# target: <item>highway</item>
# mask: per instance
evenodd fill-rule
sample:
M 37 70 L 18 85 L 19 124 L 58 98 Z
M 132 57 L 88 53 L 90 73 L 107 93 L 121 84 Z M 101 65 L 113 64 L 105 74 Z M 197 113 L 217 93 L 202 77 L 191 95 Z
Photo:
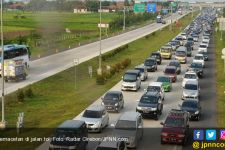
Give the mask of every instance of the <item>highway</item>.
M 76 48 L 59 53 L 36 60 L 30 62 L 30 69 L 28 74 L 27 80 L 18 82 L 19 83 L 12 82 L 6 83 L 5 86 L 5 95 L 15 91 L 18 89 L 39 81 L 50 76 L 74 66 L 74 58 L 78 58 L 80 63 L 88 60 L 99 55 L 99 42 L 96 42 L 89 44 Z M 155 23 L 148 25 L 138 29 L 134 30 L 106 39 L 102 40 L 102 53 L 104 53 L 114 49 L 118 47 L 131 42 L 146 35 L 147 35 L 168 25 L 168 23 L 164 25 Z M 178 19 L 185 15 L 172 14 L 174 19 L 173 22 L 177 19 Z M 168 21 L 172 17 L 168 17 L 168 18 L 164 20 Z M 2 87 L 0 84 L 0 91 Z
M 188 64 L 182 64 L 182 71 L 180 75 L 178 75 L 177 81 L 171 86 L 173 87 L 172 91 L 165 94 L 165 98 L 163 112 L 158 121 L 151 119 L 144 119 L 144 136 L 142 140 L 139 144 L 137 150 L 155 149 L 159 149 L 170 150 L 192 149 L 191 144 L 192 132 L 190 132 L 188 144 L 184 147 L 178 145 L 172 144 L 168 144 L 160 145 L 160 137 L 161 127 L 160 122 L 164 121 L 169 111 L 173 108 L 179 109 L 178 104 L 182 103 L 181 97 L 182 91 L 182 85 L 181 87 L 182 78 L 188 66 L 192 60 L 190 56 L 188 59 Z M 209 61 L 206 62 L 206 66 L 204 70 L 204 78 L 200 80 L 201 94 L 200 101 L 202 109 L 202 115 L 200 121 L 190 121 L 190 128 L 213 128 L 217 127 L 216 95 L 215 78 L 215 62 L 214 43 L 212 38 L 210 44 L 208 50 Z M 124 109 L 119 113 L 110 113 L 110 124 L 115 123 L 118 118 L 123 112 L 130 111 L 135 111 L 137 103 L 136 101 L 140 99 L 144 92 L 144 90 L 150 82 L 155 81 L 159 75 L 163 75 L 163 71 L 165 67 L 169 62 L 171 60 L 163 60 L 161 65 L 158 66 L 158 71 L 154 72 L 150 72 L 148 80 L 142 83 L 141 89 L 137 92 L 123 91 L 124 98 L 125 102 Z M 110 126 L 103 130 L 102 134 L 89 134 L 89 137 L 99 137 L 108 135 L 112 134 L 112 130 Z M 45 142 L 37 150 L 47 150 L 49 143 Z M 96 147 L 97 143 L 93 143 L 88 144 L 87 150 L 92 150 Z M 121 90 L 121 81 L 115 85 L 111 90 Z M 197 49 L 200 42 L 194 44 L 193 57 L 197 53 Z M 92 105 L 101 105 L 101 98 L 95 101 Z M 80 118 L 81 114 L 75 117 L 75 120 Z

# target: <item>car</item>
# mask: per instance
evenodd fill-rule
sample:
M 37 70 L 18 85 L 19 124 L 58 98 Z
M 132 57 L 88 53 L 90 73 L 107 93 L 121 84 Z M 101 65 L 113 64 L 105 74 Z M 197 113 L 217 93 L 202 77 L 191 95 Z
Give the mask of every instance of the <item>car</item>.
M 197 76 L 196 72 L 192 71 L 188 71 L 184 74 L 182 84 L 182 87 L 184 87 L 187 81 L 192 80 L 198 80 L 198 74 Z
M 121 90 L 124 91 L 122 90 L 127 90 L 138 91 L 139 88 L 140 90 L 141 84 L 141 74 L 140 70 L 127 70 L 124 74 L 122 78 Z
M 199 38 L 200 37 L 196 34 L 194 34 L 192 35 L 194 42 L 198 42 Z
M 181 61 L 179 62 L 181 63 L 186 63 L 187 61 L 187 48 L 185 46 L 181 46 L 177 48 L 175 55 L 175 60 Z
M 147 88 L 148 89 L 144 89 L 146 92 L 153 91 L 153 92 L 156 91 L 159 93 L 160 93 L 160 95 L 163 101 L 165 98 L 165 94 L 163 86 L 164 85 L 160 82 L 150 82 Z
M 99 105 L 93 105 L 91 106 L 90 106 L 86 109 L 84 111 L 80 119 L 81 120 L 85 122 L 87 126 L 89 132 L 102 132 L 103 128 L 106 128 L 104 127 L 108 126 L 109 120 L 109 116 L 106 110 L 105 106 Z
M 171 60 L 168 66 L 175 66 L 176 68 L 176 73 L 179 74 L 181 73 L 181 66 L 180 61 L 176 60 Z
M 178 36 L 174 39 L 177 40 L 180 42 L 180 46 L 184 45 L 184 39 L 180 36 Z
M 138 65 L 140 66 L 136 66 L 135 69 L 135 70 L 139 70 L 141 74 L 141 81 L 144 81 L 148 79 L 148 75 L 147 68 L 145 65 Z
M 204 51 L 202 52 L 207 52 L 207 45 L 203 43 L 202 43 L 199 45 L 198 52 Z
M 179 42 L 174 40 L 173 40 L 168 43 L 168 44 L 172 46 L 172 50 L 175 51 L 178 47 L 179 46 L 180 46 Z
M 185 111 L 174 109 L 172 109 L 168 114 L 164 122 L 159 123 L 164 126 L 163 127 L 161 131 L 161 144 L 169 143 L 173 143 L 185 145 L 188 140 L 189 130 L 189 113 Z
M 200 87 L 198 81 L 199 80 L 188 80 L 185 84 L 183 88 L 182 100 L 184 100 L 190 98 L 195 99 L 199 99 L 200 95 Z
M 191 120 L 195 120 L 199 121 L 200 120 L 201 112 L 201 108 L 199 100 L 192 99 L 188 99 L 184 101 L 183 101 L 182 105 L 180 107 L 182 111 L 186 111 L 189 112 L 190 118 Z
M 120 91 L 108 91 L 104 96 L 103 98 L 102 96 L 102 105 L 104 105 L 107 111 L 121 112 L 119 111 L 124 108 L 124 97 L 122 92 Z
M 203 71 L 203 67 L 202 63 L 192 63 L 189 67 L 188 71 L 191 70 L 195 72 L 197 72 L 195 73 L 199 76 L 197 77 L 203 78 L 204 72 Z
M 209 45 L 209 42 L 205 41 L 201 41 L 203 42 L 200 44 L 205 44 L 207 47 L 208 49 Z
M 194 47 L 194 42 L 192 41 L 188 41 L 184 44 L 187 45 L 189 45 L 193 51 Z
M 158 120 L 159 116 L 162 114 L 163 106 L 161 96 L 159 92 L 155 91 L 150 91 L 148 92 L 143 94 L 143 95 L 139 101 L 138 99 L 138 104 L 136 108 L 136 112 L 138 112 L 144 117 L 152 117 L 156 120 Z
M 170 77 L 172 81 L 172 82 L 176 82 L 177 78 L 177 68 L 174 66 L 166 66 L 165 71 L 164 69 L 164 74 Z
M 210 41 L 210 37 L 206 36 L 203 36 L 202 42 L 203 41 L 205 41 L 209 43 Z
M 204 58 L 203 54 L 196 54 L 193 59 L 193 63 L 201 63 L 204 68 L 205 66 Z
M 159 52 L 152 52 L 150 57 L 155 57 L 157 61 L 157 64 L 160 65 L 162 60 L 161 56 Z
M 160 54 L 162 58 L 167 59 L 171 59 L 172 57 L 172 50 L 173 50 L 171 45 L 165 45 L 167 46 L 162 46 L 160 49 Z
M 208 61 L 208 56 L 207 52 L 202 51 L 198 52 L 198 53 L 203 55 L 204 59 L 204 61 Z
M 113 133 L 115 137 L 128 138 L 128 139 L 126 142 L 127 147 L 130 148 L 137 148 L 139 141 L 142 139 L 143 135 L 143 120 L 141 114 L 137 112 L 133 111 L 128 111 L 124 113 L 123 113 L 116 122 L 115 126 L 113 123 L 112 125 L 114 128 Z
M 103 139 L 105 140 L 101 141 L 101 143 L 97 146 L 95 150 L 127 150 L 127 147 L 125 141 L 120 141 L 119 139 L 117 140 Z M 114 138 L 116 137 L 111 137 Z
M 170 78 L 171 77 L 165 76 L 160 76 L 158 77 L 156 82 L 161 82 L 163 86 L 164 91 L 167 92 L 171 91 L 172 87 L 172 83 L 170 82 L 172 82 Z
M 187 40 L 187 33 L 184 32 L 179 35 L 185 40 Z
M 152 57 L 148 58 L 147 58 L 144 63 L 144 64 L 147 68 L 148 73 L 149 72 L 152 71 L 156 72 L 154 71 L 157 71 L 157 62 L 156 58 Z
M 186 46 L 187 50 L 187 57 L 192 57 L 192 48 L 190 46 Z
M 57 127 L 50 141 L 49 150 L 67 149 L 72 150 L 85 150 L 88 143 L 88 141 L 80 140 L 65 140 L 67 139 L 63 137 L 65 137 L 73 139 L 75 137 L 84 138 L 88 137 L 88 131 L 85 122 L 80 120 L 67 120 L 65 121 Z M 59 140 L 56 139 L 61 139 Z
M 194 40 L 192 36 L 188 36 L 187 40 L 188 44 L 189 42 L 193 49 L 194 41 Z
M 166 21 L 164 20 L 163 19 L 161 23 L 163 24 L 166 24 Z

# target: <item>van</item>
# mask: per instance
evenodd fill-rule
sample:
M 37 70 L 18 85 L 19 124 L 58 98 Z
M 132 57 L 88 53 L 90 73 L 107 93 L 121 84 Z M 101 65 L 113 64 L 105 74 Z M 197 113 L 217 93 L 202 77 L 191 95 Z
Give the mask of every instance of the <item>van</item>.
M 85 150 L 88 143 L 87 141 L 81 140 L 85 137 L 88 137 L 88 131 L 86 127 L 86 125 L 84 121 L 76 120 L 68 120 L 64 122 L 58 127 L 57 128 L 50 142 L 49 150 L 67 149 L 72 150 Z M 74 139 L 75 138 L 77 139 Z
M 172 55 L 172 46 L 162 46 L 160 50 L 161 57 L 165 59 L 171 59 Z
M 186 63 L 187 61 L 187 48 L 185 46 L 182 46 L 178 47 L 177 51 L 176 49 L 175 58 L 177 60 L 181 62 L 179 63 Z
M 122 81 L 121 90 L 129 90 L 138 91 L 136 90 L 140 89 L 141 85 L 141 74 L 140 70 L 128 70 L 128 72 L 127 70 L 122 78 Z
M 141 73 L 141 80 L 143 81 L 147 80 L 148 76 L 147 67 L 146 66 L 142 64 L 142 65 L 137 66 L 136 65 L 135 70 L 139 70 Z
M 113 131 L 115 137 L 127 138 L 126 143 L 127 147 L 130 148 L 137 148 L 139 141 L 142 139 L 143 135 L 143 120 L 141 114 L 137 112 L 133 111 L 128 111 L 130 112 L 126 112 L 120 116 L 120 117 L 117 121 L 115 125 L 113 124 L 111 125 L 115 127 L 115 129 Z

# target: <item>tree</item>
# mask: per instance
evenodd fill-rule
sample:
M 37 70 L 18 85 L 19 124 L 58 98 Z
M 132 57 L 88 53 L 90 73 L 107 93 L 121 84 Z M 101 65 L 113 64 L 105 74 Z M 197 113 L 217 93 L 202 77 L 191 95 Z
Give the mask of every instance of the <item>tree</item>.
M 86 6 L 86 9 L 87 7 L 88 11 L 98 12 L 98 10 L 100 6 L 99 1 L 90 0 L 86 0 L 86 4 L 85 2 Z
M 225 8 L 223 8 L 223 17 L 225 17 Z

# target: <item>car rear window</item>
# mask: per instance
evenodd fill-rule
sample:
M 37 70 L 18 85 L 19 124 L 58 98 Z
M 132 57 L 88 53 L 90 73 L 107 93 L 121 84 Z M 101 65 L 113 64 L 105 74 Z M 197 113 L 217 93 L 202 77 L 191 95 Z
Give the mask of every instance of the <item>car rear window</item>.
M 165 71 L 166 74 L 175 74 L 176 70 L 171 68 L 166 68 Z
M 184 127 L 184 118 L 172 117 L 167 117 L 166 121 L 165 122 L 165 126 L 170 127 Z
M 118 100 L 119 99 L 119 95 L 114 93 L 107 93 L 104 98 L 104 100 Z
M 185 84 L 185 87 L 184 88 L 188 90 L 197 90 L 198 88 L 199 87 L 195 84 Z
M 83 117 L 88 118 L 101 118 L 102 117 L 102 113 L 103 112 L 99 111 L 85 110 L 84 115 L 83 113 Z
M 128 130 L 132 130 L 136 129 L 136 121 L 122 120 L 118 120 L 115 126 L 116 129 Z

